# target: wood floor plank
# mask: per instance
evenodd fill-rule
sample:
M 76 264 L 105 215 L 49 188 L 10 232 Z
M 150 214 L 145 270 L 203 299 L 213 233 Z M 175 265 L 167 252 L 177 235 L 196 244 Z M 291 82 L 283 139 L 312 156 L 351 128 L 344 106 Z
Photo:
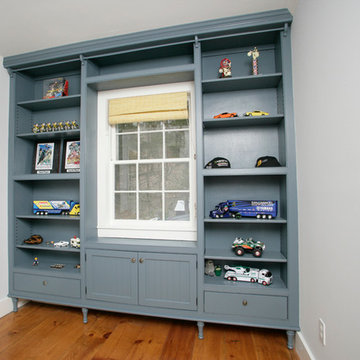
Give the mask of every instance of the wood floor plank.
M 267 329 L 261 329 L 215 324 L 205 324 L 203 341 L 198 339 L 197 327 L 195 322 L 156 318 L 98 311 L 89 311 L 88 324 L 83 324 L 81 309 L 34 303 L 28 303 L 16 313 L 12 313 L 0 319 L 0 360 L 7 360 L 192 360 L 300 360 L 295 351 L 287 349 L 286 345 L 287 339 L 284 331 Z
M 88 360 L 92 359 L 100 345 L 104 344 L 118 325 L 119 321 L 115 315 L 106 312 L 100 313 L 94 313 L 90 312 L 88 319 L 88 324 L 83 326 L 83 330 L 79 333 L 77 338 L 74 338 L 70 345 L 66 347 L 66 350 L 63 355 L 59 360 L 75 360 L 79 359 L 84 360 Z
M 187 360 L 191 359 L 197 334 L 197 327 L 195 323 L 191 322 L 187 322 L 173 321 L 169 329 L 167 337 L 164 342 L 162 351 L 159 358 L 161 360 L 167 360 L 171 359 L 182 360 Z

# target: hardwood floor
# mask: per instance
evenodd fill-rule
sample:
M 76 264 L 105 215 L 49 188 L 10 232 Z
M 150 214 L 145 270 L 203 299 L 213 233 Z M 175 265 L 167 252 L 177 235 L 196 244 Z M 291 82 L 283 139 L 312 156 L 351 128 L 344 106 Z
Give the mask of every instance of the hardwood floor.
M 192 322 L 137 316 L 89 310 L 88 324 L 82 324 L 82 313 L 80 309 L 34 303 L 30 302 L 15 313 L 11 313 L 0 319 L 0 360 L 139 360 L 233 360 L 237 359 L 246 360 L 281 360 L 286 359 L 299 360 L 295 350 L 288 350 L 286 344 L 287 339 L 284 331 L 265 329 L 205 324 L 203 341 L 198 339 L 196 322 Z

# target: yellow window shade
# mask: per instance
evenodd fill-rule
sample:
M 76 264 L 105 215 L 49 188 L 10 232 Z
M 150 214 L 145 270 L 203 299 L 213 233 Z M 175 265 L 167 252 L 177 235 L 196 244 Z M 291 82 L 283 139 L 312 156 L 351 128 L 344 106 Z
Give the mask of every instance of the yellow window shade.
M 174 120 L 184 119 L 188 118 L 187 95 L 187 92 L 178 92 L 176 93 L 171 93 L 151 95 L 114 99 L 109 100 L 109 122 L 112 126 L 114 124 L 151 121 Z

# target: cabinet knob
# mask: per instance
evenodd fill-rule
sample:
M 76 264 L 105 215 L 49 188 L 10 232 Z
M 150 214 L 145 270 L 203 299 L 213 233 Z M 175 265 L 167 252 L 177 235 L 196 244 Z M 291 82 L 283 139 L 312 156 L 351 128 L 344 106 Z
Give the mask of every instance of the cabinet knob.
M 143 263 L 144 261 L 143 257 L 142 259 L 141 257 L 139 260 L 140 263 Z
M 131 258 L 131 262 L 134 263 L 136 262 L 136 259 L 135 258 Z
M 243 306 L 246 306 L 248 304 L 247 300 L 243 300 L 242 302 Z
M 47 281 L 43 280 L 45 281 L 42 282 L 43 286 L 47 286 L 48 282 L 47 284 Z

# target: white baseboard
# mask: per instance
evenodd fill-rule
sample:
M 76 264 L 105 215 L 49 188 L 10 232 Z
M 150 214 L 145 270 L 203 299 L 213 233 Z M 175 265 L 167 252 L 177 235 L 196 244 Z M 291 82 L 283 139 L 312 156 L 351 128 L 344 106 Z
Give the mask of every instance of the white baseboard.
M 316 360 L 304 338 L 301 332 L 297 332 L 296 334 L 295 345 L 295 349 L 300 359 L 301 360 Z
M 0 318 L 12 312 L 13 310 L 13 303 L 11 298 L 7 297 L 0 300 Z M 18 308 L 26 304 L 29 301 L 23 300 L 19 300 L 18 304 Z

